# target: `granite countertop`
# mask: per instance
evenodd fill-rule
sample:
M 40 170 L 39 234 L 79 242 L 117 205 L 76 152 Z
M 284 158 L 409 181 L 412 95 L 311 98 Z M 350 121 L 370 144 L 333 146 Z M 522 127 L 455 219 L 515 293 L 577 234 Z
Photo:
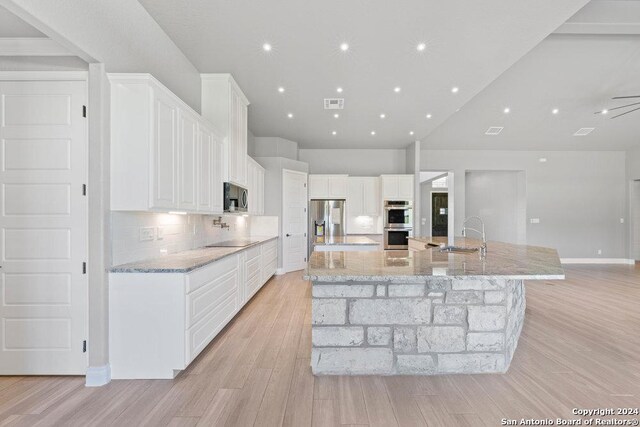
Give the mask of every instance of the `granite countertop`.
M 248 246 L 240 247 L 206 247 L 170 254 L 157 258 L 114 266 L 109 271 L 112 273 L 187 273 L 198 268 L 200 268 L 223 258 L 277 238 L 277 236 L 254 236 L 250 238 L 256 241 Z
M 360 245 L 369 246 L 378 246 L 380 243 L 370 238 L 363 236 L 351 235 L 342 236 L 316 237 L 314 240 L 314 245 L 322 246 L 337 245 L 352 245 L 356 246 Z
M 315 252 L 311 255 L 309 265 L 305 273 L 305 279 L 321 282 L 366 281 L 413 281 L 435 276 L 465 278 L 489 278 L 493 277 L 518 280 L 545 280 L 564 279 L 564 273 L 556 249 L 489 241 L 487 245 L 488 251 L 485 258 L 481 259 L 478 253 L 442 253 L 437 249 L 427 249 L 420 251 L 394 250 L 371 252 Z M 478 247 L 480 243 L 477 239 L 455 238 L 456 246 Z M 415 238 L 419 242 L 442 244 L 443 239 Z

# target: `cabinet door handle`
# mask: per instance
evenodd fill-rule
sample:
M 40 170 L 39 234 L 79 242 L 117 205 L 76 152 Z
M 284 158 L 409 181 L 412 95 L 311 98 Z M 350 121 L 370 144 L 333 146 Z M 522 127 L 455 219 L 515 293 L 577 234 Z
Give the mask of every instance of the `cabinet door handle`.
M 286 237 L 290 237 L 292 235 L 288 233 L 287 232 Z

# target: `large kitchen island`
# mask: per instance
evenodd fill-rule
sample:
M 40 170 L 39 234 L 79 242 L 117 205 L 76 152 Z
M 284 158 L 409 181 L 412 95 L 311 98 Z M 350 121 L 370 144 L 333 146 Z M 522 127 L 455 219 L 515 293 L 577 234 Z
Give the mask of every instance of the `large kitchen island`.
M 442 252 L 428 239 L 414 239 L 413 245 L 423 244 L 425 249 L 420 251 L 338 252 L 313 252 L 306 275 L 312 283 L 312 368 L 315 375 L 425 375 L 463 373 L 501 373 L 507 371 L 517 346 L 525 315 L 525 280 L 565 279 L 556 249 L 489 242 L 487 255 L 482 257 L 479 252 L 463 253 Z M 480 242 L 458 237 L 454 244 L 459 247 L 478 247 Z

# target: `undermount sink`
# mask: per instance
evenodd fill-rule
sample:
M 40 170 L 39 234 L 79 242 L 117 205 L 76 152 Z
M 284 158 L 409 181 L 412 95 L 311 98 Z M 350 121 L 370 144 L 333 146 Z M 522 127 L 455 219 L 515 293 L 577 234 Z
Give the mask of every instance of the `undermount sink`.
M 439 252 L 458 253 L 472 253 L 476 252 L 480 249 L 479 248 L 471 247 L 449 246 L 443 246 L 439 247 Z

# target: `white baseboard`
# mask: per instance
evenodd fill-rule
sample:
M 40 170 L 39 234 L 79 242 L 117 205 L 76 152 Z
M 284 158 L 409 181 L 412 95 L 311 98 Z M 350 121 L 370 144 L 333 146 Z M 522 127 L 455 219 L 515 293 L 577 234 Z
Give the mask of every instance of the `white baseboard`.
M 102 386 L 108 384 L 111 380 L 111 375 L 110 364 L 96 367 L 91 367 L 87 368 L 86 379 L 85 387 L 97 387 Z
M 631 259 L 615 258 L 561 258 L 561 263 L 564 264 L 620 264 L 631 265 L 635 264 L 635 260 Z
M 282 268 L 277 268 L 275 274 L 276 275 L 282 275 L 286 273 L 284 269 Z

